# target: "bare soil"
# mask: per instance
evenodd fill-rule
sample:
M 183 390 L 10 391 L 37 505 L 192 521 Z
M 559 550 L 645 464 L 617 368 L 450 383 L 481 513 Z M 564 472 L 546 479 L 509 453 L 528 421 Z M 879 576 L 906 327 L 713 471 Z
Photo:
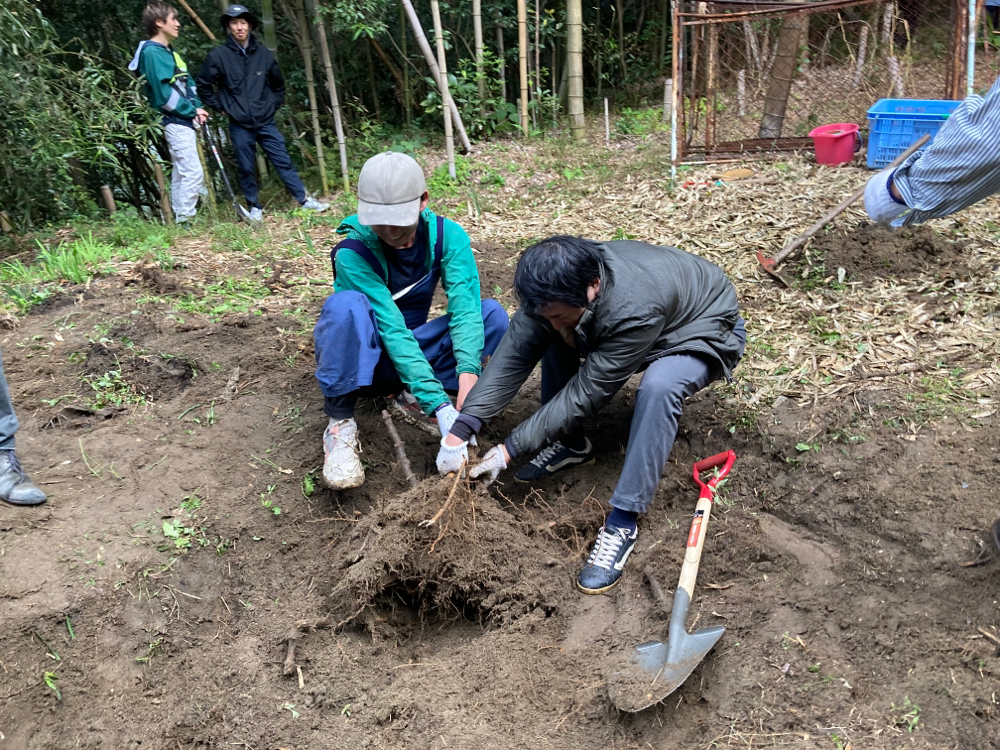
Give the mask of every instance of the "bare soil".
M 873 402 L 906 395 L 906 379 L 886 390 L 803 405 L 784 397 L 741 422 L 730 390 L 714 386 L 688 403 L 676 444 L 622 584 L 606 596 L 584 597 L 573 586 L 621 469 L 635 382 L 587 426 L 598 448 L 597 462 L 531 488 L 507 478 L 487 494 L 433 475 L 436 440 L 409 425 L 397 424 L 421 485 L 408 489 L 375 404 L 364 404 L 359 419 L 368 479 L 357 491 L 307 493 L 303 480 L 321 465 L 322 401 L 312 373 L 311 343 L 297 321 L 273 310 L 211 321 L 190 315 L 182 322 L 136 300 L 152 286 L 167 294 L 192 282 L 157 272 L 132 285 L 115 276 L 68 293 L 0 337 L 5 368 L 22 420 L 19 454 L 51 500 L 35 510 L 0 506 L 0 743 L 2 748 L 637 748 L 1000 748 L 998 567 L 988 529 L 1000 509 L 1000 440 L 995 421 L 941 423 L 913 432 L 874 416 Z M 727 631 L 709 656 L 665 703 L 635 715 L 617 711 L 607 698 L 608 671 L 643 641 L 665 638 L 667 617 L 641 574 L 647 565 L 669 595 L 676 582 L 696 493 L 690 478 L 692 462 L 727 449 L 739 456 L 710 522 L 689 628 L 723 624 Z M 828 260 L 854 278 L 884 267 L 901 274 L 913 257 L 961 264 L 962 250 L 946 243 L 922 256 L 910 244 L 893 249 L 873 228 L 817 239 Z M 83 377 L 115 370 L 149 403 L 93 408 Z M 513 248 L 480 249 L 484 294 L 509 302 Z M 538 384 L 533 378 L 512 406 L 485 431 L 484 443 L 497 441 L 536 408 Z M 442 507 L 454 487 L 453 503 L 433 526 L 419 526 Z M 53 672 L 61 700 L 42 677 Z M 317 314 L 321 297 L 305 302 Z
M 924 273 L 944 272 L 962 267 L 967 254 L 965 243 L 950 241 L 926 225 L 896 231 L 865 221 L 853 226 L 845 221 L 845 226 L 833 229 L 813 241 L 812 250 L 823 258 L 827 272 L 836 273 L 839 268 L 845 268 L 847 281 L 862 281 L 873 277 L 905 279 Z

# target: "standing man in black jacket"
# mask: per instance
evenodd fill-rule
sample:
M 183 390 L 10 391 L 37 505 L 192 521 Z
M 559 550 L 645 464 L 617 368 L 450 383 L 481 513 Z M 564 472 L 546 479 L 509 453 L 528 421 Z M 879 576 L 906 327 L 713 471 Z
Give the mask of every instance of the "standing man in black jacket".
M 598 243 L 578 237 L 554 236 L 527 249 L 518 263 L 514 284 L 521 303 L 488 366 L 469 393 L 438 454 L 437 466 L 441 474 L 459 470 L 468 457 L 468 440 L 509 404 L 538 362 L 542 363 L 542 408 L 516 428 L 468 472 L 471 478 L 492 482 L 513 458 L 540 453 L 515 476 L 527 482 L 594 460 L 594 449 L 582 433 L 582 422 L 606 405 L 632 375 L 643 371 L 620 479 L 610 500 L 611 510 L 576 584 L 586 594 L 600 594 L 616 586 L 637 540 L 637 516 L 645 512 L 654 496 L 675 437 L 684 400 L 720 377 L 728 378 L 742 356 L 746 338 L 735 289 L 722 270 L 706 260 L 673 247 L 661 247 L 634 241 Z
M 328 209 L 328 204 L 307 196 L 303 183 L 293 166 L 283 138 L 274 121 L 274 114 L 283 103 L 285 94 L 283 75 L 273 53 L 250 33 L 258 26 L 258 20 L 245 5 L 234 4 L 229 6 L 220 19 L 227 36 L 226 42 L 209 53 L 197 78 L 204 103 L 229 117 L 231 137 L 237 157 L 241 187 L 250 209 L 250 220 L 260 221 L 262 217 L 258 188 L 254 174 L 257 143 L 261 146 L 290 193 L 304 209 L 320 212 Z

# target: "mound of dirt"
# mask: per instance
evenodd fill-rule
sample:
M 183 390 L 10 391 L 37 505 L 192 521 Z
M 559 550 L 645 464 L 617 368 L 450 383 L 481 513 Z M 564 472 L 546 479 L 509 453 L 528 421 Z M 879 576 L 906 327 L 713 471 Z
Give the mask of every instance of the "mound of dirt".
M 813 240 L 812 250 L 823 259 L 828 273 L 836 273 L 838 268 L 845 268 L 847 280 L 859 281 L 877 277 L 910 278 L 928 270 L 928 266 L 945 267 L 965 265 L 966 245 L 952 242 L 926 226 L 894 231 L 869 222 L 862 222 L 856 227 L 844 230 L 834 230 Z
M 432 478 L 387 501 L 382 508 L 372 511 L 359 522 L 349 543 L 343 546 L 335 567 L 344 571 L 331 599 L 354 612 L 344 612 L 348 618 L 374 605 L 396 609 L 401 602 L 427 620 L 441 616 L 452 619 L 457 613 L 473 620 L 507 621 L 554 600 L 551 577 L 545 575 L 551 563 L 542 546 L 531 539 L 537 530 L 504 510 L 490 494 L 474 492 L 466 482 Z

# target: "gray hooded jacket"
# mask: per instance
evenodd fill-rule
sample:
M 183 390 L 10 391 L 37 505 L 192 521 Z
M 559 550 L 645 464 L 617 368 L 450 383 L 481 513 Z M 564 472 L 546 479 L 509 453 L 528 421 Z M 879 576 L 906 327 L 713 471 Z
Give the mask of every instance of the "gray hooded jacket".
M 635 241 L 613 241 L 602 245 L 605 251 L 599 295 L 588 307 L 574 331 L 583 362 L 579 371 L 555 397 L 512 431 L 507 443 L 519 455 L 535 452 L 576 427 L 584 419 L 599 411 L 631 377 L 662 356 L 679 353 L 700 353 L 716 361 L 728 380 L 739 358 L 740 341 L 732 331 L 739 317 L 737 295 L 731 282 L 719 267 L 704 259 L 673 247 L 662 247 Z M 506 408 L 559 333 L 544 318 L 528 316 L 521 307 L 513 316 L 508 330 L 484 371 L 465 401 L 461 412 L 487 422 Z

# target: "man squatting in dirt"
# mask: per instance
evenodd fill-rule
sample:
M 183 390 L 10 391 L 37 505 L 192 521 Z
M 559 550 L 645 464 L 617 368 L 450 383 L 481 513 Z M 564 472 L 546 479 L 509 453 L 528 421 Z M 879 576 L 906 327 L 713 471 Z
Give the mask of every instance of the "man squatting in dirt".
M 197 149 L 197 129 L 209 116 L 198 96 L 195 84 L 189 75 L 186 64 L 171 45 L 180 35 L 180 22 L 175 8 L 166 3 L 155 2 L 147 5 L 143 12 L 143 26 L 151 38 L 139 43 L 128 69 L 139 74 L 143 79 L 144 92 L 151 106 L 161 113 L 168 149 L 172 164 L 171 191 L 171 204 L 176 221 L 183 224 L 195 216 L 198 199 L 204 183 L 203 172 Z
M 256 17 L 245 5 L 231 4 L 221 16 L 221 24 L 227 36 L 225 43 L 210 50 L 196 78 L 204 94 L 205 104 L 229 117 L 229 133 L 237 157 L 240 185 L 250 209 L 250 221 L 261 221 L 263 216 L 255 174 L 256 146 L 260 145 L 288 191 L 304 210 L 324 212 L 330 205 L 308 196 L 288 153 L 284 139 L 274 122 L 274 115 L 284 102 L 285 92 L 283 75 L 273 53 L 251 33 L 259 25 Z
M 984 96 L 970 95 L 950 115 L 927 148 L 915 154 L 894 170 L 885 170 L 873 176 L 866 186 L 864 199 L 866 211 L 872 220 L 895 227 L 902 227 L 953 214 L 1000 191 L 1000 78 Z M 1000 549 L 1000 518 L 993 525 L 994 544 Z
M 525 250 L 517 266 L 514 286 L 521 304 L 488 367 L 461 406 L 461 413 L 442 441 L 436 464 L 441 473 L 456 471 L 468 457 L 468 441 L 510 403 L 537 363 L 542 361 L 541 409 L 517 427 L 470 471 L 470 477 L 492 482 L 512 459 L 542 450 L 514 476 L 523 481 L 533 481 L 595 459 L 593 446 L 582 430 L 582 422 L 605 406 L 633 374 L 644 372 L 637 395 L 623 468 L 610 502 L 611 511 L 578 578 L 577 587 L 586 594 L 601 594 L 617 584 L 637 538 L 637 517 L 647 509 L 655 493 L 675 437 L 684 400 L 723 375 L 729 379 L 744 350 L 746 334 L 733 285 L 720 268 L 706 260 L 673 247 L 661 247 L 634 241 L 615 241 L 602 244 L 576 237 L 555 235 Z
M 14 410 L 7 382 L 3 370 L 2 355 L 0 355 L 0 499 L 14 505 L 33 506 L 46 502 L 46 496 L 30 479 L 24 471 L 15 452 L 15 435 L 20 425 Z
M 336 232 L 345 236 L 332 251 L 336 292 L 326 300 L 314 332 L 317 364 L 316 375 L 325 400 L 324 410 L 330 420 L 323 437 L 325 457 L 322 476 L 329 487 L 338 490 L 360 486 L 364 479 L 355 413 L 357 399 L 410 392 L 424 415 L 435 417 L 442 437 L 447 434 L 458 414 L 447 393 L 456 393 L 459 409 L 477 380 L 485 362 L 496 349 L 508 326 L 507 312 L 496 300 L 481 300 L 478 271 L 468 235 L 457 223 L 436 215 L 427 207 L 430 199 L 422 169 L 411 156 L 388 151 L 373 157 L 364 164 L 358 183 L 358 213 L 343 220 Z M 432 300 L 439 281 L 447 298 L 447 314 L 428 321 Z

